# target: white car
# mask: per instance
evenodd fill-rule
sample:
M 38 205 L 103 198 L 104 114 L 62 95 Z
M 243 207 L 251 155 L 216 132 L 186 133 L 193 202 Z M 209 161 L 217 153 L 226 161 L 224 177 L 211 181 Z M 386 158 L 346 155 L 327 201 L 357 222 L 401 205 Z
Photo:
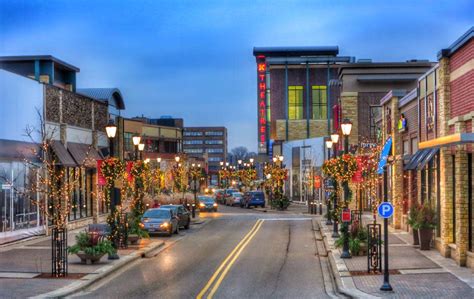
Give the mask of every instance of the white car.
M 230 197 L 226 197 L 226 205 L 230 206 L 239 205 L 240 205 L 241 201 L 242 196 L 243 198 L 243 193 L 239 192 L 233 192 Z

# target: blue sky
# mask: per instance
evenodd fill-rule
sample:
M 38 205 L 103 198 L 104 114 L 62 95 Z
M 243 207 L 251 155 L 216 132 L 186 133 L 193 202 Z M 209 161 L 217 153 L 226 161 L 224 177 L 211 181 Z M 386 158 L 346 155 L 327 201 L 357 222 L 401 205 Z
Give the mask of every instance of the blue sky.
M 0 0 L 0 55 L 50 54 L 81 68 L 78 78 L 78 87 L 119 87 L 124 96 L 127 108 L 124 114 L 128 116 L 145 115 L 151 117 L 170 115 L 184 118 L 186 126 L 223 125 L 229 129 L 229 147 L 243 145 L 255 151 L 257 138 L 255 61 L 251 51 L 254 46 L 284 46 L 339 45 L 341 55 L 349 55 L 358 58 L 371 58 L 375 61 L 403 61 L 416 58 L 434 60 L 438 51 L 450 44 L 474 24 L 474 1 L 348 1 L 274 1 L 178 1 L 14 1 Z

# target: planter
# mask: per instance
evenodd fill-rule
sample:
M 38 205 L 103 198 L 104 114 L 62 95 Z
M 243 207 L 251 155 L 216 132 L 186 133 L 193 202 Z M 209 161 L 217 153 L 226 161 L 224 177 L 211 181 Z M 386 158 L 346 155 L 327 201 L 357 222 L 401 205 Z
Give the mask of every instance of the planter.
M 420 245 L 419 240 L 419 234 L 418 229 L 412 229 L 413 237 L 413 244 L 414 246 L 418 246 Z
M 137 245 L 140 239 L 141 239 L 138 235 L 132 234 L 133 235 L 128 235 L 128 240 L 129 244 L 133 245 Z
M 418 230 L 419 235 L 420 249 L 421 250 L 430 250 L 431 241 L 433 236 L 433 229 L 429 228 L 423 228 Z
M 81 260 L 82 263 L 86 263 L 88 265 L 93 264 L 99 261 L 105 254 L 95 255 L 91 255 L 81 252 L 80 252 L 76 254 Z

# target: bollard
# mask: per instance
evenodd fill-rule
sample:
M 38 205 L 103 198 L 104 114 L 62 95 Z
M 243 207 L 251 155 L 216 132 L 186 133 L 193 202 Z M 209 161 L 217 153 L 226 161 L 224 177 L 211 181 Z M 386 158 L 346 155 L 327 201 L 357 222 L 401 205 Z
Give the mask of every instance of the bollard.
M 195 205 L 193 202 L 192 207 L 192 218 L 195 218 Z

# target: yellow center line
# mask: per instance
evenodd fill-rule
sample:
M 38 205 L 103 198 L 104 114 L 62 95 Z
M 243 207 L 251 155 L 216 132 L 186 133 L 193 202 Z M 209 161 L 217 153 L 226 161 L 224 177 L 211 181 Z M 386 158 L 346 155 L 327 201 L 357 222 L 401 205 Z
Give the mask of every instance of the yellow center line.
M 224 267 L 225 265 L 239 249 L 242 245 L 258 226 L 264 220 L 258 219 L 252 228 L 238 244 L 220 265 L 213 275 L 210 279 L 205 286 L 196 297 L 197 299 L 201 299 L 208 290 L 214 281 L 220 273 Z
M 212 298 L 219 287 L 223 280 L 234 263 L 248 244 L 249 244 L 252 239 L 256 234 L 262 225 L 263 224 L 263 220 L 262 220 L 257 227 L 246 241 L 234 256 L 230 262 L 229 262 L 219 278 L 212 289 L 209 294 L 208 299 L 212 299 Z

